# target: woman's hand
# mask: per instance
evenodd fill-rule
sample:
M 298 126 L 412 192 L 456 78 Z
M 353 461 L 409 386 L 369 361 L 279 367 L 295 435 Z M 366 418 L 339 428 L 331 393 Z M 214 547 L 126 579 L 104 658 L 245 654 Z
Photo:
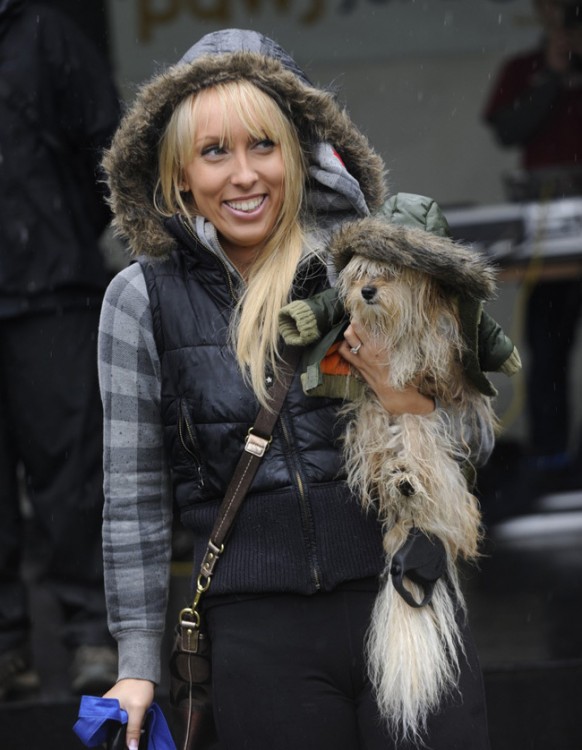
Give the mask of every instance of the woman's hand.
M 128 713 L 128 721 L 126 735 L 126 742 L 129 750 L 137 750 L 139 743 L 141 730 L 146 712 L 152 703 L 154 696 L 154 684 L 148 680 L 134 679 L 121 679 L 102 697 L 107 698 L 114 698 L 118 700 L 121 708 Z
M 414 384 L 410 384 L 401 390 L 396 390 L 389 384 L 387 367 L 385 363 L 386 351 L 380 347 L 367 337 L 365 331 L 352 322 L 344 332 L 344 339 L 339 348 L 339 352 L 353 368 L 354 367 L 374 392 L 382 405 L 387 411 L 393 414 L 399 414 L 408 413 L 421 415 L 431 413 L 435 409 L 435 404 L 432 398 L 422 395 Z

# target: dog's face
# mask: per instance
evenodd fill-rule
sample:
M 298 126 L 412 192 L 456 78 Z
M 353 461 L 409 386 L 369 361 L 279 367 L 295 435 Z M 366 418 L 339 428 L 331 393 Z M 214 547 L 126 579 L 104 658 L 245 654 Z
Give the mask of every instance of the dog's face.
M 428 323 L 427 318 L 434 318 L 434 314 L 442 305 L 442 296 L 437 284 L 427 275 L 411 269 L 384 264 L 366 259 L 360 256 L 354 256 L 340 274 L 338 286 L 345 307 L 351 318 L 364 327 L 372 337 L 384 339 L 389 337 L 393 345 L 404 337 L 412 335 Z
M 366 332 L 386 349 L 388 362 L 398 383 L 402 385 L 421 373 L 431 373 L 430 377 L 435 378 L 437 368 L 452 368 L 454 360 L 460 358 L 461 336 L 456 301 L 446 293 L 437 281 L 427 274 L 411 269 L 370 260 L 360 256 L 354 256 L 341 272 L 338 279 L 338 289 L 344 305 L 352 320 L 364 328 Z

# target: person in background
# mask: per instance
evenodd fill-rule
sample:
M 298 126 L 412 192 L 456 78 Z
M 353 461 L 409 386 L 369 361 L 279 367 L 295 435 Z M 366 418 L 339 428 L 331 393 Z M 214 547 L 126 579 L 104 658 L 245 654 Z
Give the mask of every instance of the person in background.
M 71 652 L 71 689 L 77 693 L 102 692 L 116 680 L 116 650 L 107 628 L 103 586 L 101 542 L 102 492 L 102 413 L 97 382 L 96 349 L 98 321 L 103 294 L 110 277 L 98 241 L 110 217 L 96 173 L 102 154 L 120 120 L 120 104 L 109 70 L 92 44 L 68 18 L 46 5 L 30 5 L 22 0 L 0 0 L 0 700 L 23 696 L 39 689 L 39 676 L 33 665 L 29 595 L 23 571 L 23 551 L 28 540 L 34 548 L 28 560 L 40 577 L 50 584 L 61 606 L 64 642 Z M 27 506 L 32 512 L 34 535 L 25 520 Z
M 136 261 L 114 277 L 106 293 L 100 324 L 99 366 L 105 421 L 104 564 L 110 625 L 119 647 L 119 681 L 104 697 L 118 700 L 128 714 L 127 745 L 137 749 L 142 720 L 161 678 L 161 644 L 166 620 L 173 509 L 194 535 L 194 570 L 198 570 L 218 508 L 244 446 L 244 440 L 281 366 L 278 312 L 291 299 L 310 297 L 334 283 L 325 250 L 331 233 L 348 220 L 363 219 L 384 205 L 384 164 L 332 95 L 312 85 L 293 59 L 273 41 L 255 32 L 230 29 L 206 35 L 175 65 L 143 86 L 105 157 L 116 230 L 129 242 Z M 262 749 L 408 750 L 416 744 L 399 740 L 380 717 L 366 665 L 365 637 L 383 569 L 382 528 L 374 512 L 365 513 L 348 488 L 340 444 L 342 400 L 304 395 L 298 371 L 288 392 L 271 442 L 240 510 L 205 601 L 205 618 L 212 644 L 213 703 L 221 747 Z M 434 750 L 489 748 L 482 678 L 472 639 L 464 621 L 459 690 L 448 695 L 428 719 L 426 744 Z M 389 386 L 377 344 L 350 324 L 339 353 L 362 375 L 387 411 L 431 415 L 438 406 L 412 383 L 397 392 Z M 488 457 L 494 440 L 490 431 L 478 425 L 469 437 L 468 459 L 478 464 Z M 450 423 L 462 442 L 463 426 L 451 408 Z
M 534 6 L 544 31 L 539 46 L 505 61 L 498 73 L 484 110 L 484 119 L 502 146 L 521 150 L 522 184 L 514 187 L 520 197 L 530 200 L 542 201 L 582 195 L 582 3 L 569 0 L 534 0 Z M 529 353 L 527 372 L 527 393 L 528 443 L 523 469 L 519 474 L 517 488 L 512 485 L 507 495 L 508 506 L 503 512 L 511 515 L 529 510 L 535 499 L 541 495 L 582 486 L 581 462 L 574 456 L 572 415 L 574 411 L 570 398 L 569 370 L 582 304 L 582 278 L 560 278 L 551 280 L 538 280 L 527 299 L 525 339 Z

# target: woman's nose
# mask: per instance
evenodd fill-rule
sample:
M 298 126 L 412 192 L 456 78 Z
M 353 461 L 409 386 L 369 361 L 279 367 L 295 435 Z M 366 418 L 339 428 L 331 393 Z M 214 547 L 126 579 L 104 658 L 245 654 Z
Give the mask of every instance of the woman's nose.
M 248 154 L 244 153 L 236 156 L 233 167 L 233 171 L 231 175 L 231 183 L 243 187 L 247 187 L 253 184 L 257 178 L 257 173 L 253 166 Z

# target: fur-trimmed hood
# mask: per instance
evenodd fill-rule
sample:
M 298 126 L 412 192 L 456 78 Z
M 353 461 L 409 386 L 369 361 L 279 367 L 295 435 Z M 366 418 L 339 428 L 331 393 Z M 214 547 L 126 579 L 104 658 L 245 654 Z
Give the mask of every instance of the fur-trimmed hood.
M 450 239 L 418 228 L 400 225 L 378 218 L 368 218 L 346 224 L 332 238 L 329 250 L 338 274 L 355 254 L 377 261 L 405 267 L 429 274 L 458 294 L 478 300 L 490 300 L 495 294 L 495 270 L 481 254 Z
M 232 29 L 208 34 L 192 47 L 180 61 L 143 85 L 123 121 L 103 162 L 109 185 L 116 232 L 127 240 L 134 254 L 143 253 L 163 257 L 172 250 L 175 241 L 165 228 L 163 220 L 154 209 L 152 200 L 157 177 L 157 152 L 159 140 L 174 109 L 185 97 L 216 84 L 247 79 L 272 97 L 295 126 L 310 166 L 310 180 L 319 184 L 320 199 L 311 208 L 316 214 L 319 206 L 324 213 L 327 209 L 325 196 L 334 190 L 334 176 L 330 185 L 319 166 L 322 143 L 337 153 L 355 187 L 362 194 L 361 205 L 352 212 L 352 218 L 378 209 L 385 197 L 384 164 L 332 94 L 312 85 L 290 56 L 271 40 L 255 32 Z
M 483 302 L 493 296 L 495 291 L 494 271 L 485 258 L 469 248 L 460 245 L 450 239 L 447 221 L 438 204 L 429 197 L 406 193 L 396 193 L 385 203 L 375 217 L 347 223 L 331 238 L 329 252 L 338 274 L 355 255 L 428 273 L 437 279 L 457 297 L 459 313 L 464 340 L 463 363 L 466 376 L 482 394 L 492 397 L 498 392 L 485 373 L 500 372 L 512 377 L 522 366 L 518 351 L 499 325 L 483 308 Z M 351 372 L 334 347 L 349 322 L 337 288 L 331 288 L 307 300 L 295 300 L 283 308 L 279 315 L 279 329 L 287 345 L 306 347 L 303 365 L 302 383 L 307 394 L 353 399 L 361 392 L 361 382 L 351 377 L 341 377 Z
M 330 258 L 339 274 L 354 255 L 393 265 L 406 267 L 432 276 L 457 297 L 465 345 L 463 360 L 466 375 L 482 393 L 488 396 L 495 396 L 497 391 L 484 372 L 502 372 L 510 377 L 522 367 L 518 351 L 500 327 L 483 309 L 483 303 L 493 298 L 496 292 L 495 271 L 486 258 L 475 250 L 457 243 L 446 235 L 446 221 L 435 203 L 422 196 L 403 194 L 401 198 L 402 210 L 395 216 L 394 206 L 398 204 L 398 195 L 389 200 L 390 206 L 385 205 L 376 218 L 368 218 L 344 224 L 332 238 L 329 247 Z M 440 235 L 424 229 L 394 222 L 400 221 L 417 223 L 420 219 L 427 228 L 435 222 Z

